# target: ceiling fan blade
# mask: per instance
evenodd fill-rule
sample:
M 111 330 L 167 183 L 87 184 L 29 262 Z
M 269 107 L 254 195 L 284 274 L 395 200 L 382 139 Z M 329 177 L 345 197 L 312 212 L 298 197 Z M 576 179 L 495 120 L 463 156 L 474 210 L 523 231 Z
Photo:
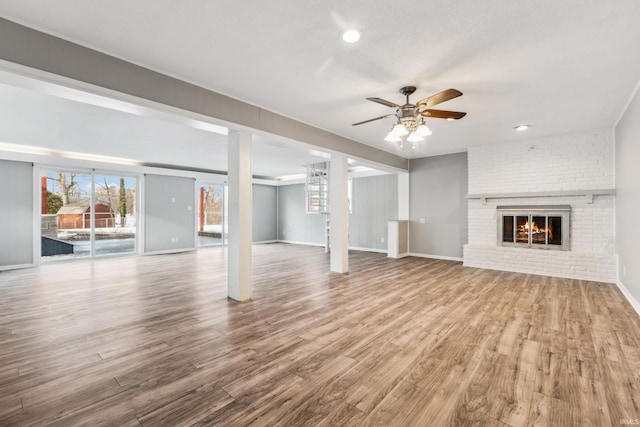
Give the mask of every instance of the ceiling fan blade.
M 449 111 L 443 110 L 438 110 L 428 109 L 421 112 L 421 115 L 425 117 L 436 118 L 449 119 L 453 119 L 457 120 L 463 118 L 468 113 L 464 112 Z
M 463 95 L 462 92 L 455 89 L 448 89 L 446 90 L 426 98 L 417 102 L 416 105 L 423 108 L 428 108 Z
M 367 120 L 352 124 L 352 126 L 355 126 L 367 123 L 378 120 L 390 117 L 396 115 L 394 114 L 389 114 L 384 116 L 383 116 Z
M 380 98 L 366 98 L 366 99 L 383 105 L 394 108 L 401 108 L 401 106 L 397 104 L 385 100 Z

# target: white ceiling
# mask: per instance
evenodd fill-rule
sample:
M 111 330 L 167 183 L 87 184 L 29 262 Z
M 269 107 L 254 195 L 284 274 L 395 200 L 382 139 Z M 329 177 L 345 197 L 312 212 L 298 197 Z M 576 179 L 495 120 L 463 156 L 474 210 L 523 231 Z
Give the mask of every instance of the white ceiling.
M 320 1 L 278 0 L 266 1 L 203 0 L 173 1 L 87 0 L 1 0 L 0 16 L 176 77 L 370 145 L 411 158 L 461 151 L 476 145 L 610 127 L 614 125 L 637 84 L 640 73 L 640 0 L 540 0 L 536 1 L 496 0 L 406 0 L 390 1 L 380 0 Z M 414 151 L 409 148 L 402 151 L 382 139 L 393 122 L 392 118 L 352 128 L 352 123 L 393 112 L 387 107 L 364 100 L 368 97 L 380 97 L 396 103 L 404 103 L 397 89 L 408 84 L 418 86 L 414 101 L 451 87 L 465 94 L 436 108 L 468 112 L 461 121 L 428 120 L 434 133 Z M 364 35 L 357 45 L 345 45 L 338 34 L 347 27 L 359 27 Z M 525 134 L 515 134 L 513 127 L 524 122 L 534 126 Z M 203 136 L 194 131 L 194 145 Z

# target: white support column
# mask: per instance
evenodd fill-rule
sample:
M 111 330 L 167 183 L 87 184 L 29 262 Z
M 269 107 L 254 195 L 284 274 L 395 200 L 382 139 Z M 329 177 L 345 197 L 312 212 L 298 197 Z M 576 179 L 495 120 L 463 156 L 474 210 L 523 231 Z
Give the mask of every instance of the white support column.
M 228 297 L 238 301 L 249 300 L 252 295 L 252 169 L 251 165 L 252 157 L 252 148 L 251 133 L 244 131 L 229 131 L 228 140 L 228 216 L 229 220 L 228 229 Z
M 409 173 L 398 173 L 398 220 L 409 220 L 410 211 L 409 200 Z
M 348 263 L 348 231 L 349 221 L 348 198 L 348 166 L 347 157 L 340 155 L 331 155 L 329 179 L 330 181 L 329 199 L 330 205 L 330 243 L 331 247 L 330 258 L 330 269 L 332 272 L 345 273 L 349 272 Z
M 390 257 L 397 258 L 409 252 L 410 242 L 410 235 L 409 231 L 410 225 L 410 177 L 409 173 L 399 173 L 398 176 L 398 228 L 397 239 L 395 242 L 397 252 L 394 257 L 391 249 L 392 242 L 388 239 L 388 256 Z M 388 238 L 391 239 L 391 228 L 389 228 L 389 234 Z

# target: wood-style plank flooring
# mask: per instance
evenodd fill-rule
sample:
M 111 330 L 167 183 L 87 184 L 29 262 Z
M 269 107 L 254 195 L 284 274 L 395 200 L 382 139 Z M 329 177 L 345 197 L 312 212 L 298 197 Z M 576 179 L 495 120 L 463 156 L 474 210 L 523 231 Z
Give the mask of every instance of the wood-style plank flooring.
M 461 267 L 460 263 L 416 258 L 390 259 L 379 253 L 351 252 L 349 275 L 328 273 L 328 257 L 321 248 L 279 244 L 254 246 L 254 300 L 240 304 L 226 299 L 225 249 L 215 248 L 174 255 L 99 259 L 45 264 L 40 268 L 0 272 L 0 425 L 120 426 L 183 425 L 263 426 L 334 425 L 435 426 L 620 425 L 622 420 L 640 420 L 640 319 L 614 285 Z

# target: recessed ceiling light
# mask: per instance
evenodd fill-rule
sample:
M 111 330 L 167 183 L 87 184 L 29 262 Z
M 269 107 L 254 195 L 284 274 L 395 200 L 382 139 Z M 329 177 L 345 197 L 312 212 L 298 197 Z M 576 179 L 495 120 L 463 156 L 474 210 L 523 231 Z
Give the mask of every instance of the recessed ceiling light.
M 516 126 L 515 129 L 517 131 L 524 131 L 529 129 L 530 127 L 530 125 L 523 124 L 523 125 Z
M 355 29 L 349 29 L 342 32 L 341 35 L 342 40 L 347 43 L 355 43 L 359 40 L 361 36 L 361 32 L 359 30 Z
M 454 121 L 454 119 L 450 117 L 445 120 L 449 121 Z

